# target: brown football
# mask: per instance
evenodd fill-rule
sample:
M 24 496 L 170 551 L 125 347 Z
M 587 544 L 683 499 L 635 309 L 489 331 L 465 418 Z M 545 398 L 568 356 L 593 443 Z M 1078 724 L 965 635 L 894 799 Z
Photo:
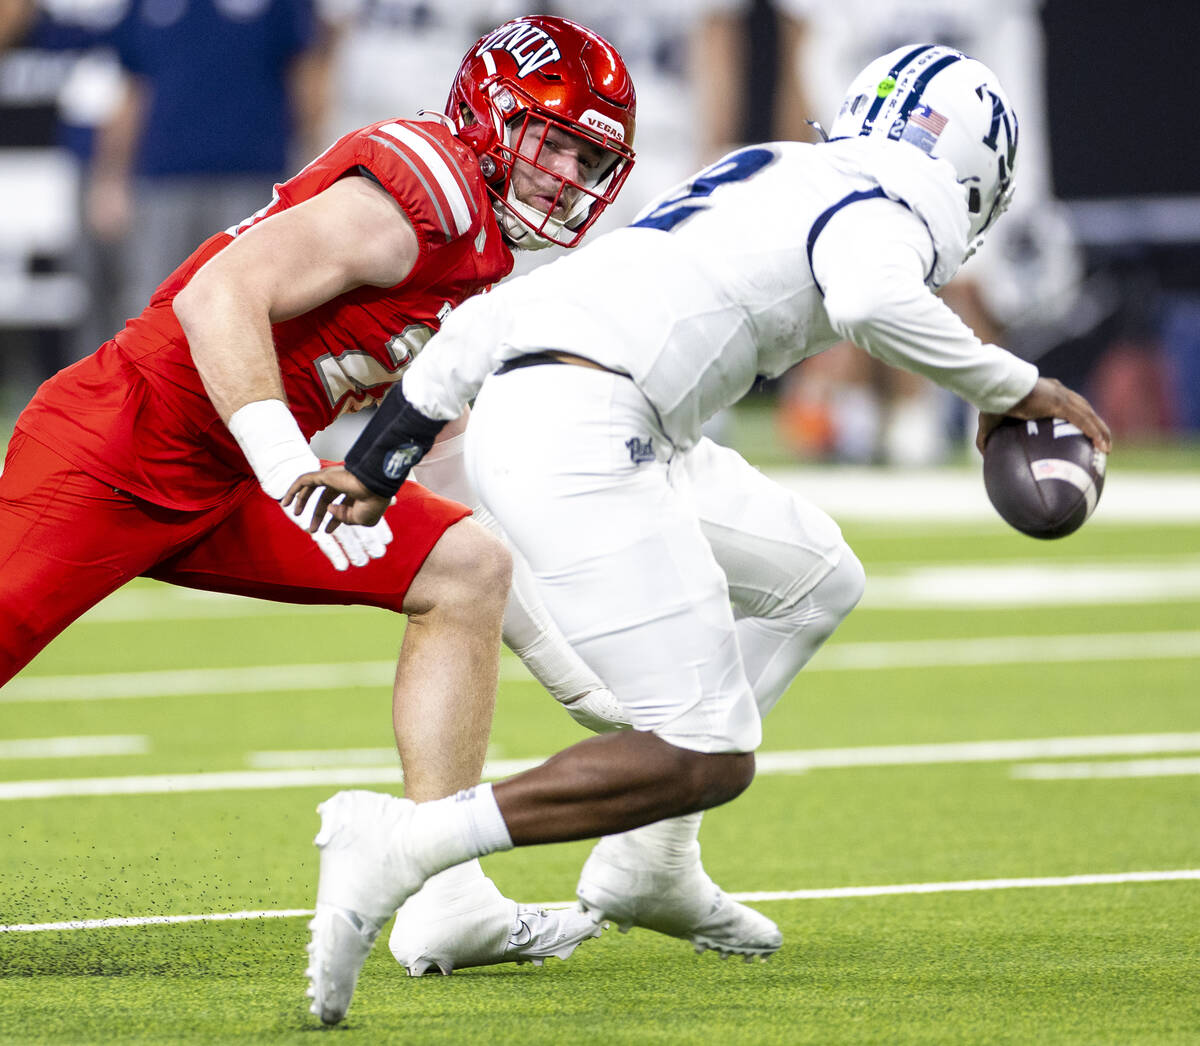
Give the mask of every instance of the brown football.
M 1001 517 L 1018 531 L 1039 539 L 1061 538 L 1079 529 L 1095 509 L 1104 485 L 1107 455 L 1095 449 L 1090 440 L 1072 424 L 1060 419 L 1023 420 L 1007 417 L 988 436 L 983 457 L 983 475 L 987 496 Z

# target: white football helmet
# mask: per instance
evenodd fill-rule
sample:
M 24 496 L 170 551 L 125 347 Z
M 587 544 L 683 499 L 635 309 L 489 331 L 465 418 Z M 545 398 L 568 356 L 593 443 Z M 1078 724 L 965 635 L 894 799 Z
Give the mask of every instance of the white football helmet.
M 950 47 L 926 44 L 903 46 L 871 62 L 853 81 L 830 131 L 830 139 L 869 136 L 907 142 L 930 155 L 948 160 L 966 189 L 969 215 L 969 239 L 975 246 L 1011 201 L 1018 137 L 1017 118 L 995 74 L 983 64 Z

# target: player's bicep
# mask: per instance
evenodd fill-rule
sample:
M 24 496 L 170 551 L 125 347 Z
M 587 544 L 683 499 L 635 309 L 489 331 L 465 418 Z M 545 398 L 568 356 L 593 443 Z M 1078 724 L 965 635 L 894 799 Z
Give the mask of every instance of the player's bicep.
M 896 296 L 926 296 L 925 279 L 935 263 L 933 244 L 922 222 L 901 204 L 885 199 L 873 199 L 850 204 L 833 215 L 813 243 L 810 258 L 813 274 L 825 299 L 826 310 L 836 328 L 861 326 Z
M 419 255 L 419 239 L 401 208 L 380 185 L 366 178 L 353 176 L 338 181 L 313 198 L 278 213 L 244 231 L 231 244 L 212 258 L 193 280 L 235 287 L 249 300 L 266 309 L 272 323 L 300 315 L 341 294 L 363 285 L 390 287 L 402 282 L 412 270 Z

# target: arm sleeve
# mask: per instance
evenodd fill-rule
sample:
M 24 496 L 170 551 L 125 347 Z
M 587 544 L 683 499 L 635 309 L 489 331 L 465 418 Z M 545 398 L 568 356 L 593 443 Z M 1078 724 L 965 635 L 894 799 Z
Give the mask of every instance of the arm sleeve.
M 464 302 L 454 310 L 405 373 L 403 381 L 404 393 L 409 402 L 428 418 L 447 421 L 457 418 L 479 390 L 488 374 L 496 368 L 497 335 L 498 325 L 493 315 L 496 292 L 476 296 Z
M 1003 414 L 1031 391 L 1039 375 L 1036 367 L 998 346 L 984 343 L 924 284 L 934 261 L 934 247 L 922 221 L 902 206 L 887 199 L 862 201 L 839 210 L 818 236 L 811 254 L 813 274 L 822 289 L 829 321 L 838 333 L 882 361 L 925 376 L 984 411 Z

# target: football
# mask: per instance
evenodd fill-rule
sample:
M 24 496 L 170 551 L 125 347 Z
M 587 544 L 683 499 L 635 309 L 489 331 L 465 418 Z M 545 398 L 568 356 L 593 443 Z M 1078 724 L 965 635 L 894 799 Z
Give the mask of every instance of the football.
M 1061 538 L 1079 529 L 1095 509 L 1104 485 L 1107 455 L 1097 449 L 1077 427 L 1061 419 L 1024 420 L 1006 416 L 987 438 L 983 456 L 983 475 L 986 492 L 997 513 L 1016 530 L 1039 539 Z

